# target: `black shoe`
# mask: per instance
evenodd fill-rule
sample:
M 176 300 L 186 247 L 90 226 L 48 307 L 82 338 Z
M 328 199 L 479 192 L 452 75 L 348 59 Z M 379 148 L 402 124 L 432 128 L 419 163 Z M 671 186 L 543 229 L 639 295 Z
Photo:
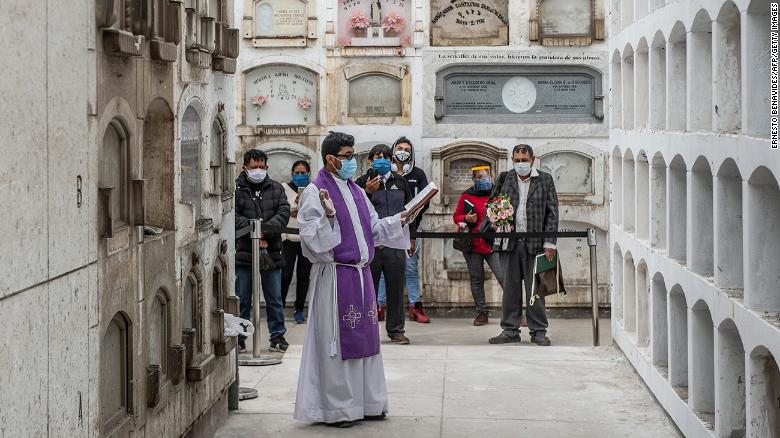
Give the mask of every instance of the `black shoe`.
M 278 352 L 286 352 L 289 346 L 283 335 L 278 336 L 270 339 L 270 350 Z
M 537 345 L 542 346 L 548 346 L 552 345 L 550 340 L 547 336 L 543 334 L 538 334 L 540 335 L 533 335 L 531 338 L 531 342 Z
M 367 421 L 381 421 L 386 419 L 386 413 L 383 412 L 382 414 L 378 415 L 368 415 L 364 416 L 364 420 Z
M 495 337 L 489 339 L 489 343 L 492 344 L 518 343 L 522 341 L 521 340 L 519 334 L 514 336 L 509 335 L 504 332 Z
M 337 421 L 339 422 L 327 423 L 326 424 L 327 426 L 339 428 L 349 428 L 353 426 L 355 422 L 349 421 Z

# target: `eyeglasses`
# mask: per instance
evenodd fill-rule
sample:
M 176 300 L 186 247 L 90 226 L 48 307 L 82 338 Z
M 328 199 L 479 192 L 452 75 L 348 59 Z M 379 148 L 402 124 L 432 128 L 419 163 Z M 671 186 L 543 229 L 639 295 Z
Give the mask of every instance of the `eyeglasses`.
M 338 158 L 342 158 L 346 160 L 351 160 L 354 156 L 353 152 L 349 154 L 336 154 L 335 156 Z

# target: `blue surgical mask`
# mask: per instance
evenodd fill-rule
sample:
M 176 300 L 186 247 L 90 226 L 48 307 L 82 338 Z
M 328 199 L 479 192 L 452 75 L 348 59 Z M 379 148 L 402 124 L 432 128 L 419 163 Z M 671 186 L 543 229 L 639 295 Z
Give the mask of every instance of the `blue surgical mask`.
M 492 182 L 491 178 L 487 177 L 489 178 L 482 178 L 475 180 L 475 189 L 478 191 L 487 191 L 491 189 L 492 187 Z
M 532 166 L 531 162 L 516 162 L 518 163 L 514 163 L 514 169 L 519 176 L 526 176 L 530 174 L 531 172 L 531 166 Z
M 389 160 L 384 158 L 376 159 L 372 161 L 372 167 L 381 175 L 385 175 L 391 171 L 391 164 Z
M 295 186 L 298 187 L 305 187 L 309 184 L 310 180 L 310 176 L 307 174 L 294 174 L 292 177 L 292 181 Z
M 343 180 L 347 180 L 353 177 L 357 170 L 357 160 L 353 157 L 352 159 L 346 160 L 341 161 L 342 165 L 338 172 L 338 176 Z

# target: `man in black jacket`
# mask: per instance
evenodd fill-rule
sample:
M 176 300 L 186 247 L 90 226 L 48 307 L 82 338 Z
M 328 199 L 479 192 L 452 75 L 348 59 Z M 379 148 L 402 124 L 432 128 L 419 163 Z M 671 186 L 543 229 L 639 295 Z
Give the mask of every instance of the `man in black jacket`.
M 391 170 L 392 153 L 390 147 L 382 143 L 373 147 L 368 155 L 372 166 L 368 173 L 359 178 L 356 182 L 360 187 L 364 188 L 380 219 L 398 214 L 404 210 L 405 204 L 411 200 L 412 196 L 407 183 L 404 178 Z M 404 250 L 378 246 L 371 264 L 371 269 L 375 290 L 378 290 L 380 277 L 384 274 L 387 293 L 387 305 L 386 328 L 389 338 L 393 343 L 405 345 L 409 343 L 409 339 L 404 336 L 405 331 L 404 302 L 403 292 L 405 283 L 405 269 L 406 255 Z
M 268 226 L 283 227 L 287 225 L 290 215 L 290 208 L 283 187 L 267 175 L 268 158 L 264 151 L 250 148 L 244 155 L 242 172 L 236 180 L 235 203 L 235 225 L 236 231 L 250 224 L 250 219 L 262 219 L 263 227 Z M 260 248 L 266 250 L 270 257 L 266 266 L 262 266 L 260 273 L 263 293 L 267 309 L 267 323 L 270 336 L 270 350 L 275 351 L 286 351 L 288 344 L 283 336 L 286 332 L 281 294 L 281 268 L 283 264 L 281 232 L 263 232 L 263 239 L 259 241 Z M 240 316 L 245 319 L 251 319 L 252 293 L 252 267 L 252 241 L 250 235 L 245 235 L 236 240 L 236 294 L 240 299 Z M 239 337 L 239 347 L 244 350 L 244 337 Z

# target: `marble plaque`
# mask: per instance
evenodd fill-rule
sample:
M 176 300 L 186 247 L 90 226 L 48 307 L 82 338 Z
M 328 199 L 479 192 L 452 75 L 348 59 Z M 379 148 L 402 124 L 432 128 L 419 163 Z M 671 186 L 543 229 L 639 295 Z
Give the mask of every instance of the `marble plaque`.
M 183 201 L 197 207 L 199 206 L 200 194 L 200 165 L 199 154 L 201 134 L 199 117 L 197 111 L 191 106 L 186 109 L 182 118 L 181 139 L 181 196 Z
M 349 116 L 392 116 L 401 115 L 401 81 L 396 78 L 382 74 L 368 74 L 352 79 L 349 83 Z
M 437 46 L 508 45 L 508 0 L 484 0 L 476 1 L 444 0 L 431 0 L 430 6 L 431 26 L 431 45 Z
M 412 33 L 414 24 L 412 20 L 412 0 L 338 0 L 337 44 L 341 47 L 387 47 L 410 46 Z
M 286 183 L 291 181 L 292 164 L 299 160 L 304 160 L 307 158 L 291 151 L 281 150 L 276 151 L 268 151 L 268 174 L 272 180 L 282 183 Z
M 246 74 L 245 82 L 246 86 L 245 100 L 246 114 L 246 124 L 251 125 L 274 126 L 307 125 L 314 125 L 317 121 L 318 77 L 315 73 L 300 67 L 289 65 L 270 65 L 252 70 Z
M 288 37 L 296 37 L 305 36 L 307 32 L 307 4 L 300 0 L 262 0 L 254 3 L 255 11 L 254 21 L 255 25 L 254 37 L 265 38 Z
M 489 163 L 481 160 L 469 158 L 464 158 L 451 161 L 449 163 L 447 179 L 447 194 L 453 198 L 454 203 L 463 192 L 474 184 L 472 177 L 472 167 L 483 165 L 489 165 Z
M 555 183 L 556 191 L 560 194 L 591 195 L 594 189 L 593 184 L 592 159 L 590 157 L 574 152 L 555 152 L 541 157 L 539 165 L 540 169 L 550 174 L 553 178 Z
M 542 0 L 539 4 L 539 8 L 540 32 L 542 36 L 592 36 L 593 10 L 593 0 Z

